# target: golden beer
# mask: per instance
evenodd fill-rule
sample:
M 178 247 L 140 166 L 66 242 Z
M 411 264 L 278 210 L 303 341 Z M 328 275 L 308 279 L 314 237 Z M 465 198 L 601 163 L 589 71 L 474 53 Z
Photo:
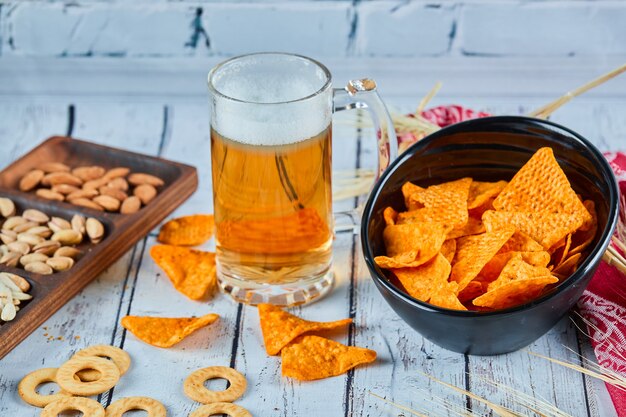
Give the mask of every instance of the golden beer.
M 211 129 L 211 145 L 214 206 L 217 245 L 220 273 L 231 278 L 243 277 L 256 283 L 278 285 L 291 284 L 326 274 L 331 263 L 331 246 L 333 235 L 331 188 L 331 130 L 330 126 L 316 136 L 291 143 L 276 145 L 251 145 L 242 140 L 229 139 Z

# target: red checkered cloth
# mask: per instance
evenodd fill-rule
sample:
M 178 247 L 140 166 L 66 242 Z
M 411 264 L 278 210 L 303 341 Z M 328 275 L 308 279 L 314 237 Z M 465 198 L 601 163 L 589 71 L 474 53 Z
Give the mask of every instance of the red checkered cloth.
M 588 328 L 596 356 L 600 365 L 622 375 L 626 375 L 626 277 L 615 268 L 602 261 L 597 271 L 578 303 L 578 307 L 583 317 L 594 325 Z M 435 107 L 422 112 L 422 116 L 431 122 L 442 127 L 462 121 L 476 118 L 489 116 L 488 113 L 478 112 L 455 105 Z M 626 195 L 626 154 L 620 152 L 604 154 L 614 171 L 620 186 L 621 195 Z M 626 391 L 608 384 L 607 388 L 619 417 L 626 417 Z

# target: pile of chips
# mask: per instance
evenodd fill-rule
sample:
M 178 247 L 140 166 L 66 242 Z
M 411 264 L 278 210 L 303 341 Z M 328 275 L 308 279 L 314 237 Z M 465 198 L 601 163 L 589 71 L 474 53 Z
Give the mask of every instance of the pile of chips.
M 286 312 L 278 307 L 268 304 L 259 304 L 258 309 L 265 347 L 268 355 L 276 355 L 281 354 L 283 376 L 290 377 L 301 380 L 315 380 L 339 375 L 344 373 L 358 365 L 373 362 L 376 358 L 376 352 L 369 349 L 344 345 L 329 339 L 312 334 L 342 328 L 352 323 L 352 319 L 346 319 L 330 322 L 315 322 L 302 319 Z
M 403 185 L 402 190 L 407 211 L 398 213 L 391 207 L 385 208 L 383 215 L 386 225 L 383 235 L 387 256 L 377 256 L 374 261 L 382 268 L 388 269 L 407 293 L 418 300 L 449 309 L 488 311 L 516 306 L 536 298 L 568 277 L 575 271 L 583 258 L 583 253 L 593 240 L 597 230 L 597 218 L 593 201 L 583 199 L 576 194 L 554 156 L 551 148 L 540 148 L 510 181 L 482 182 L 467 178 L 423 188 L 408 182 Z

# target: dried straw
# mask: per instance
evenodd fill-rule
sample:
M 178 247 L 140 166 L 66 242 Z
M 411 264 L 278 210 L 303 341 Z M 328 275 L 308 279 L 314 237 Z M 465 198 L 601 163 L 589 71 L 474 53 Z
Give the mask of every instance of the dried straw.
M 621 272 L 621 273 L 626 274 L 626 257 L 625 259 L 626 251 L 626 196 L 622 194 L 620 201 L 620 210 L 617 227 L 614 236 L 612 236 L 611 243 L 603 256 L 603 260 L 608 264 L 613 266 Z

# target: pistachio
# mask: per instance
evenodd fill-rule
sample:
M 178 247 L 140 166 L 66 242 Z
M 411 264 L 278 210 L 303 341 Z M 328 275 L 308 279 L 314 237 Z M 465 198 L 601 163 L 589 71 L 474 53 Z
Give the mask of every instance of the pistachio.
M 107 185 L 107 186 L 100 187 L 98 190 L 101 196 L 102 195 L 110 196 L 112 197 L 120 201 L 120 202 L 126 199 L 128 196 L 125 192 L 119 189 L 114 188 Z
M 112 179 L 120 177 L 124 177 L 129 174 L 130 170 L 129 168 L 123 167 L 116 167 L 107 171 L 104 176 L 105 177 L 109 179 Z
M 49 257 L 46 255 L 39 253 L 29 253 L 31 254 L 24 255 L 20 258 L 19 262 L 24 266 L 30 263 L 35 262 L 45 262 Z
M 62 163 L 56 162 L 48 162 L 40 165 L 40 169 L 47 173 L 62 172 L 68 172 L 70 171 L 70 167 Z
M 57 241 L 50 240 L 46 240 L 34 246 L 32 250 L 33 252 L 38 253 L 44 254 L 50 256 L 54 254 L 56 250 L 60 248 L 61 244 Z
M 17 226 L 28 222 L 29 221 L 20 216 L 13 216 L 6 219 L 2 227 L 3 230 L 11 230 L 15 227 Z
M 17 252 L 8 252 L 7 254 L 3 255 L 0 259 L 0 264 L 4 264 L 4 265 L 12 267 L 16 267 L 22 254 Z
M 44 213 L 38 210 L 34 209 L 27 209 L 22 213 L 22 217 L 30 221 L 42 224 L 47 222 L 50 220 L 48 216 Z
M 69 246 L 62 246 L 55 251 L 53 257 L 69 257 L 76 260 L 80 255 L 81 251 L 76 248 Z
M 141 207 L 141 200 L 136 196 L 131 196 L 124 200 L 119 211 L 123 214 L 129 214 L 137 212 Z
M 107 195 L 100 195 L 93 198 L 93 201 L 101 206 L 108 211 L 115 211 L 119 210 L 121 202 L 115 198 Z
M 95 189 L 79 189 L 79 190 L 71 193 L 66 196 L 67 200 L 69 201 L 80 198 L 85 198 L 89 199 L 98 195 L 98 191 Z
M 4 244 L 8 244 L 16 241 L 17 239 L 17 233 L 11 230 L 9 230 L 3 229 L 0 233 L 0 239 Z
M 36 195 L 42 198 L 50 200 L 59 201 L 64 201 L 65 198 L 63 194 L 51 190 L 49 189 L 41 188 L 36 191 Z
M 95 210 L 102 211 L 104 211 L 104 208 L 98 204 L 86 198 L 76 198 L 78 199 L 73 199 L 69 200 L 70 203 Z
M 58 185 L 54 185 L 51 189 L 53 191 L 64 195 L 68 195 L 72 193 L 80 190 L 81 189 L 77 187 L 72 185 L 66 184 L 56 184 Z
M 34 246 L 46 240 L 42 237 L 38 235 L 27 232 L 25 232 L 23 233 L 18 234 L 17 239 L 18 242 L 24 242 L 31 246 Z
M 47 238 L 52 235 L 52 231 L 49 227 L 45 226 L 37 226 L 32 228 L 27 231 L 28 233 L 40 236 L 43 238 Z
M 66 184 L 76 186 L 80 186 L 84 183 L 81 179 L 73 175 L 68 172 L 56 172 L 45 175 L 40 183 L 46 186 L 51 186 L 59 184 Z
M 27 192 L 37 187 L 45 175 L 44 171 L 38 169 L 34 169 L 29 172 L 24 176 L 21 179 L 19 183 L 19 189 L 22 191 Z
M 113 179 L 106 184 L 109 187 L 118 189 L 122 191 L 127 191 L 129 187 L 129 186 L 128 182 L 123 178 L 119 177 Z
M 74 245 L 79 244 L 82 240 L 82 234 L 74 230 L 61 230 L 54 233 L 51 239 L 59 242 L 63 245 Z
M 58 230 L 70 229 L 72 228 L 71 223 L 66 220 L 62 218 L 58 217 L 52 217 L 51 221 L 49 222 L 48 223 L 48 228 L 53 232 L 60 231 Z
M 71 222 L 71 228 L 77 232 L 81 234 L 85 234 L 86 231 L 85 226 L 86 220 L 84 216 L 77 214 L 72 217 Z
M 43 262 L 33 262 L 26 264 L 24 267 L 25 270 L 31 272 L 44 275 L 48 275 L 53 273 L 53 271 L 52 267 L 47 264 Z
M 144 205 L 146 205 L 156 197 L 157 191 L 155 187 L 149 184 L 143 184 L 138 186 L 133 190 L 133 194 L 141 200 Z
M 86 231 L 92 243 L 99 243 L 102 239 L 104 235 L 104 227 L 102 223 L 98 220 L 94 218 L 88 218 L 86 221 Z
M 157 187 L 164 185 L 164 181 L 155 176 L 149 174 L 143 173 L 134 173 L 129 175 L 128 180 L 129 183 L 136 186 L 144 184 L 148 184 Z
M 76 168 L 71 171 L 73 175 L 77 177 L 86 182 L 92 180 L 101 178 L 106 172 L 104 168 L 99 166 L 85 166 Z
M 0 198 L 0 213 L 3 217 L 7 218 L 15 215 L 16 211 L 15 205 L 13 201 L 11 199 L 7 198 Z
M 74 260 L 69 257 L 56 256 L 46 260 L 46 264 L 53 268 L 56 271 L 64 271 L 70 269 L 74 264 Z
M 8 248 L 10 252 L 14 252 L 23 255 L 30 253 L 30 245 L 27 243 L 23 241 L 16 241 L 11 243 L 7 244 L 7 248 Z
M 12 231 L 13 231 L 19 234 L 25 232 L 31 228 L 39 226 L 39 223 L 34 222 L 30 221 L 26 221 L 26 222 L 13 227 Z

